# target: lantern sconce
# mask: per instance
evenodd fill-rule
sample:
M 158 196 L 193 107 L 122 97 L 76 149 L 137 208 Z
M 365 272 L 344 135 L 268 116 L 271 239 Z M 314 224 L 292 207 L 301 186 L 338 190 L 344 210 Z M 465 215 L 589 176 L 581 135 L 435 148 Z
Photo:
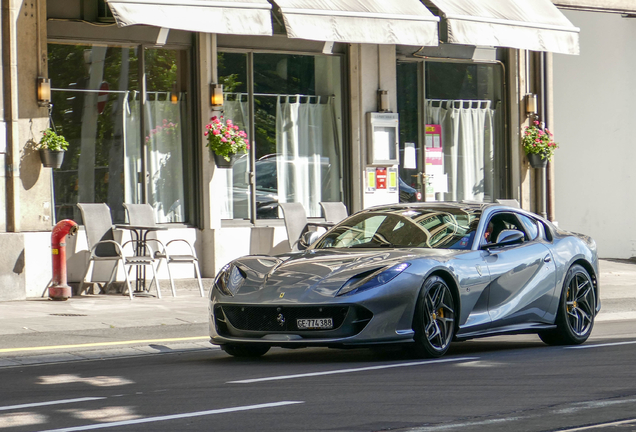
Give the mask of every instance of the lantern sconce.
M 223 106 L 223 84 L 218 84 L 212 83 L 214 84 L 210 84 L 210 103 L 213 109 L 221 110 Z
M 378 90 L 378 111 L 381 112 L 390 112 L 389 94 L 389 90 L 380 90 L 382 89 Z
M 526 108 L 526 112 L 528 116 L 532 116 L 536 114 L 537 114 L 538 108 L 537 95 L 535 94 L 531 94 L 531 93 L 526 95 L 525 104 Z
M 37 101 L 39 106 L 44 107 L 49 107 L 51 103 L 51 87 L 50 80 L 42 77 L 38 77 L 37 82 Z

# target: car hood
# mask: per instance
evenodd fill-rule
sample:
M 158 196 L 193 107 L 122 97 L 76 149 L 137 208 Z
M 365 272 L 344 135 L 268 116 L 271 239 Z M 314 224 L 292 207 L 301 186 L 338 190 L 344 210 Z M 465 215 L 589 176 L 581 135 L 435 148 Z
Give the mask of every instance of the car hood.
M 316 295 L 333 298 L 341 287 L 351 278 L 360 274 L 370 272 L 422 257 L 447 257 L 450 251 L 434 250 L 429 249 L 419 250 L 404 249 L 387 251 L 310 250 L 295 254 L 275 256 L 247 256 L 234 261 L 234 265 L 238 267 L 245 278 L 244 282 L 238 290 L 237 295 L 257 295 L 259 301 L 265 301 L 269 298 L 278 301 L 297 301 L 315 297 Z

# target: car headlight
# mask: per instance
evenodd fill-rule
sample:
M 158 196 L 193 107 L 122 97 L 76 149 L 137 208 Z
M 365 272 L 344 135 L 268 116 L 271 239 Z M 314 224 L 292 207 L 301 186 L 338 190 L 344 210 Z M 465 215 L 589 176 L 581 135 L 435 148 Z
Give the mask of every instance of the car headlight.
M 227 264 L 220 270 L 215 279 L 214 286 L 223 294 L 231 296 L 235 295 L 243 284 L 246 276 L 245 273 L 236 266 L 232 264 Z
M 349 279 L 336 294 L 338 296 L 352 294 L 376 287 L 387 283 L 396 277 L 411 265 L 408 263 L 401 263 L 388 268 L 385 267 L 377 270 L 361 274 Z

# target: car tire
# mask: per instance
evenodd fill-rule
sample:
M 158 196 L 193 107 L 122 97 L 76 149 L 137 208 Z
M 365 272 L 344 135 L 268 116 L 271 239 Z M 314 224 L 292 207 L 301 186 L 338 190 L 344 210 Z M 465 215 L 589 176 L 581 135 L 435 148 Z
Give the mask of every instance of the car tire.
M 417 357 L 434 358 L 443 356 L 448 350 L 455 333 L 455 300 L 449 287 L 440 276 L 431 276 L 424 282 L 416 304 L 413 327 L 415 340 L 414 351 Z
M 235 357 L 249 357 L 253 358 L 262 356 L 268 352 L 270 348 L 269 346 L 257 345 L 245 345 L 225 344 L 220 347 L 228 354 Z
M 591 277 L 585 268 L 578 264 L 571 267 L 566 274 L 561 294 L 555 323 L 557 327 L 555 330 L 539 333 L 540 340 L 550 345 L 575 345 L 584 343 L 590 335 L 593 328 L 596 310 L 596 303 L 594 287 Z

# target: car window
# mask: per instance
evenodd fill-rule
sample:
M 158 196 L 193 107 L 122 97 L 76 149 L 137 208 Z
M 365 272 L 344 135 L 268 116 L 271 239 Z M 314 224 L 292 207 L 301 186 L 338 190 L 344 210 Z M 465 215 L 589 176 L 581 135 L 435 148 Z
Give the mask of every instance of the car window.
M 529 240 L 533 240 L 537 238 L 539 233 L 539 228 L 536 220 L 530 218 L 524 215 L 519 214 L 518 216 L 523 225 L 526 229 L 527 237 L 528 235 Z
M 447 249 L 470 249 L 478 222 L 480 212 L 465 212 L 458 209 L 447 211 L 396 208 L 375 212 L 366 212 L 350 217 L 337 226 L 320 240 L 315 248 L 345 248 L 412 247 Z
M 505 230 L 518 230 L 524 233 L 524 240 L 528 241 L 530 238 L 527 233 L 527 231 L 521 223 L 515 214 L 507 212 L 500 212 L 493 215 L 486 226 L 484 237 L 481 244 L 494 243 L 498 243 L 500 233 Z

